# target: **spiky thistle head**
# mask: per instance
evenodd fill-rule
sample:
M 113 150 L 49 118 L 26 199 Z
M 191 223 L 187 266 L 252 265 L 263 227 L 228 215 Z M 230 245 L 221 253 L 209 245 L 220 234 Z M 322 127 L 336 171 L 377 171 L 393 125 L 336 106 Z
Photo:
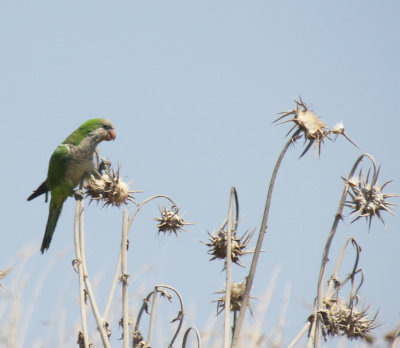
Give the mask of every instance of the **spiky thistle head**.
M 245 288 L 246 286 L 244 282 L 240 282 L 238 283 L 233 283 L 231 284 L 230 293 L 230 311 L 232 312 L 236 312 L 240 311 L 244 294 L 245 292 Z M 217 292 L 217 294 L 223 294 L 224 296 L 221 297 L 216 300 L 212 301 L 217 303 L 217 315 L 221 313 L 225 308 L 225 303 L 226 301 L 225 294 L 225 290 L 222 290 Z M 251 313 L 251 311 L 250 302 L 247 306 L 249 309 Z
M 381 187 L 378 183 L 379 168 L 376 174 L 369 182 L 369 172 L 366 178 L 364 176 L 361 170 L 358 177 L 353 177 L 348 179 L 344 179 L 349 186 L 350 189 L 348 193 L 352 200 L 345 201 L 345 205 L 352 209 L 352 215 L 358 215 L 352 222 L 364 217 L 369 221 L 369 226 L 371 226 L 372 217 L 377 216 L 385 226 L 385 223 L 381 215 L 381 211 L 386 211 L 395 216 L 394 212 L 390 208 L 397 205 L 387 201 L 388 198 L 393 197 L 400 197 L 396 194 L 390 193 L 384 193 L 383 190 L 387 184 L 389 184 L 391 180 L 385 182 Z
M 144 340 L 143 336 L 139 330 L 132 332 L 132 339 L 134 346 L 134 347 L 143 348 L 150 348 L 150 345 L 145 341 Z
M 193 224 L 185 221 L 183 217 L 179 213 L 179 208 L 176 206 L 172 206 L 170 210 L 163 205 L 160 211 L 161 216 L 153 219 L 158 222 L 157 227 L 159 233 L 167 233 L 169 234 L 174 233 L 177 237 L 179 231 L 185 231 L 184 226 Z
M 340 134 L 346 137 L 353 145 L 357 146 L 346 134 L 342 123 L 338 123 L 334 128 L 328 128 L 324 121 L 308 108 L 308 106 L 300 97 L 299 100 L 295 100 L 296 108 L 289 111 L 278 113 L 282 115 L 273 122 L 277 122 L 286 117 L 291 117 L 277 124 L 281 124 L 289 122 L 294 122 L 294 126 L 289 131 L 287 135 L 293 132 L 291 139 L 296 140 L 302 133 L 304 136 L 305 142 L 309 142 L 300 157 L 305 155 L 315 142 L 315 149 L 314 154 L 319 153 L 320 155 L 321 145 L 327 137 L 330 141 L 329 134 L 335 134 L 336 136 Z
M 360 310 L 355 307 L 351 307 L 343 300 L 339 298 L 331 298 L 327 299 L 324 299 L 324 309 L 319 312 L 319 314 L 322 318 L 322 331 L 325 338 L 328 335 L 332 337 L 335 336 L 345 336 L 351 340 L 356 339 L 362 339 L 372 344 L 375 340 L 373 334 L 373 330 L 380 325 L 376 323 L 377 314 L 372 316 L 368 311 L 368 308 L 364 308 Z M 314 320 L 314 314 L 308 320 Z
M 133 196 L 131 194 L 140 191 L 130 191 L 129 188 L 130 182 L 128 183 L 124 182 L 120 177 L 120 167 L 116 172 L 110 167 L 106 166 L 104 169 L 104 173 L 99 178 L 91 177 L 86 183 L 84 187 L 86 190 L 86 196 L 90 197 L 91 200 L 102 201 L 104 202 L 104 206 L 110 205 L 120 207 L 121 205 L 125 205 L 134 200 Z
M 209 243 L 201 242 L 209 247 L 208 254 L 213 256 L 210 260 L 211 261 L 215 259 L 226 259 L 227 252 L 227 231 L 221 227 L 216 235 L 208 233 L 209 237 Z M 247 254 L 253 253 L 255 251 L 252 249 L 247 249 L 248 244 L 250 241 L 254 233 L 254 229 L 251 233 L 245 232 L 242 237 L 238 238 L 235 233 L 232 233 L 231 240 L 231 261 L 239 265 L 243 266 L 240 261 L 240 257 Z M 226 262 L 224 267 L 226 267 Z

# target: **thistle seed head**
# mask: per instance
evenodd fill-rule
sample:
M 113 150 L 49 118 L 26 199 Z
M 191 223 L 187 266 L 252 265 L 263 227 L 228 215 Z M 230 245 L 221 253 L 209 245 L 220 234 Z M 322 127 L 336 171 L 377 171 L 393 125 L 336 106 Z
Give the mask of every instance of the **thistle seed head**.
M 393 211 L 390 208 L 396 204 L 387 201 L 388 198 L 393 197 L 398 197 L 398 194 L 388 193 L 383 193 L 383 188 L 392 181 L 386 182 L 381 186 L 377 183 L 379 171 L 372 179 L 370 183 L 368 174 L 366 179 L 360 170 L 359 178 L 344 179 L 350 188 L 349 193 L 351 200 L 346 201 L 344 204 L 352 209 L 351 215 L 358 215 L 352 222 L 364 217 L 369 221 L 369 226 L 371 225 L 372 217 L 377 216 L 385 225 L 385 223 L 381 215 L 381 211 L 386 211 L 393 215 L 395 215 Z
M 209 242 L 204 244 L 209 247 L 208 254 L 213 256 L 210 260 L 211 261 L 215 259 L 226 259 L 227 243 L 227 231 L 221 228 L 216 235 L 211 234 L 208 232 L 209 237 Z M 246 250 L 248 244 L 253 236 L 254 230 L 250 233 L 246 232 L 242 237 L 238 238 L 235 233 L 232 233 L 231 240 L 231 261 L 239 265 L 243 266 L 240 261 L 240 257 L 247 254 L 253 253 L 255 251 L 252 249 Z M 226 262 L 224 268 L 224 270 L 226 266 Z
M 230 311 L 235 312 L 241 311 L 240 310 L 243 298 L 245 291 L 245 285 L 244 281 L 239 283 L 232 283 L 231 285 L 230 298 Z M 225 300 L 226 300 L 225 296 L 222 297 L 217 299 L 212 302 L 217 302 L 217 315 L 221 313 L 225 308 Z M 220 290 L 222 291 L 217 292 L 217 294 L 225 294 L 225 290 Z M 250 304 L 248 304 L 249 309 L 251 310 L 250 308 Z
M 184 226 L 193 224 L 184 220 L 183 216 L 179 215 L 179 208 L 173 205 L 170 211 L 164 205 L 160 210 L 161 217 L 154 218 L 158 223 L 157 227 L 160 234 L 161 232 L 170 234 L 173 233 L 177 236 L 179 231 L 185 231 Z
M 139 330 L 137 331 L 133 331 L 132 334 L 133 347 L 144 348 L 150 348 L 150 344 L 149 346 L 145 340 L 144 342 L 143 336 Z
M 373 343 L 375 339 L 373 335 L 373 330 L 380 325 L 376 323 L 376 313 L 371 319 L 371 315 L 368 312 L 368 308 L 365 308 L 359 311 L 356 307 L 350 308 L 341 298 L 324 299 L 324 309 L 318 313 L 322 316 L 323 330 L 323 334 L 326 338 L 327 335 L 332 336 L 345 336 L 351 340 L 356 339 L 363 339 L 369 343 Z M 314 316 L 309 319 L 313 320 Z
M 323 120 L 310 110 L 306 103 L 305 104 L 300 97 L 299 100 L 295 100 L 296 108 L 289 111 L 278 113 L 282 115 L 273 122 L 277 122 L 286 117 L 291 117 L 277 124 L 281 124 L 289 122 L 294 122 L 294 125 L 287 134 L 288 136 L 293 130 L 292 139 L 296 140 L 299 135 L 303 134 L 305 140 L 308 144 L 300 157 L 306 154 L 315 141 L 315 149 L 314 154 L 319 153 L 320 155 L 321 145 L 327 137 L 330 141 L 329 134 L 335 134 L 336 136 L 340 134 L 346 137 L 353 145 L 357 146 L 346 134 L 342 123 L 338 123 L 331 129 L 328 128 Z
M 113 169 L 106 167 L 104 173 L 98 178 L 93 177 L 89 179 L 85 185 L 86 192 L 86 196 L 89 196 L 91 200 L 103 201 L 105 206 L 110 205 L 120 207 L 121 205 L 128 204 L 129 201 L 133 202 L 133 197 L 131 194 L 139 191 L 129 191 L 129 184 L 131 183 L 126 183 L 120 178 L 119 173 L 119 167 L 116 173 Z

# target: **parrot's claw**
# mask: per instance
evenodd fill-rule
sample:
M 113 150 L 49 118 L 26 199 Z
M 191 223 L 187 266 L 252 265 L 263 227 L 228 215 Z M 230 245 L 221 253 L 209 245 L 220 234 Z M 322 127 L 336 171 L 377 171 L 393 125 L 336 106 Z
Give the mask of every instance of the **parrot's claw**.
M 103 158 L 102 158 L 98 169 L 100 173 L 101 173 L 105 170 L 109 169 L 111 166 L 111 161 L 107 160 Z
M 80 190 L 75 190 L 73 194 L 74 194 L 75 200 L 83 200 L 84 196 L 84 192 L 83 191 L 79 189 Z

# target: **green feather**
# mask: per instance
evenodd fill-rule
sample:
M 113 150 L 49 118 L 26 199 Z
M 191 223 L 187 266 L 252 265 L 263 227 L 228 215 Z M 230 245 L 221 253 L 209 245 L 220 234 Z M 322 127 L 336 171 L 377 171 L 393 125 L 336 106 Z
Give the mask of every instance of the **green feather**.
M 94 119 L 91 119 L 84 123 L 76 130 L 66 138 L 62 144 L 64 144 L 79 145 L 82 140 L 92 131 L 102 126 L 103 123 L 108 123 L 110 122 L 106 119 L 102 118 L 98 118 Z
M 42 255 L 49 247 L 55 230 L 62 208 L 63 204 L 66 198 L 60 201 L 57 201 L 52 198 L 50 202 L 48 219 L 44 236 L 42 243 L 41 250 L 40 248 Z
M 64 180 L 64 176 L 67 169 L 69 154 L 70 156 L 70 148 L 66 145 L 59 145 L 53 153 L 50 159 L 47 179 L 46 184 L 47 182 L 47 187 L 51 190 L 56 187 L 63 184 Z

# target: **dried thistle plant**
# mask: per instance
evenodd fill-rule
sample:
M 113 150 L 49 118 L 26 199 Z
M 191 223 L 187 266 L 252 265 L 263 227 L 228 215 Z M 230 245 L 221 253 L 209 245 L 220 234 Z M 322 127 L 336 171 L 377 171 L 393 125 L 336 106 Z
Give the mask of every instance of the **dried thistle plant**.
M 238 283 L 232 283 L 231 285 L 230 300 L 230 311 L 232 312 L 236 312 L 240 311 L 245 290 L 245 284 L 244 282 L 240 282 Z M 224 296 L 223 296 L 212 302 L 217 302 L 217 315 L 219 315 L 225 308 L 225 296 Z M 217 292 L 217 294 L 223 294 L 225 295 L 225 290 L 222 290 Z M 247 306 L 249 309 L 251 313 L 251 308 L 249 302 Z
M 369 181 L 369 172 L 366 179 L 361 170 L 359 176 L 360 177 L 353 177 L 349 179 L 344 179 L 346 183 L 348 183 L 350 188 L 349 193 L 351 200 L 349 201 L 345 201 L 345 205 L 352 209 L 352 215 L 358 215 L 352 222 L 364 217 L 369 221 L 369 226 L 371 226 L 372 217 L 377 216 L 385 226 L 385 223 L 381 215 L 381 211 L 386 211 L 395 216 L 395 213 L 389 208 L 398 205 L 387 201 L 388 198 L 395 197 L 399 197 L 399 195 L 392 193 L 382 193 L 385 186 L 391 182 L 391 180 L 387 181 L 381 186 L 376 182 L 378 181 L 379 169 L 370 182 Z
M 130 191 L 129 188 L 130 183 L 125 183 L 120 177 L 120 168 L 116 172 L 110 167 L 110 163 L 104 166 L 104 173 L 98 178 L 91 177 L 87 182 L 84 187 L 86 190 L 86 196 L 90 197 L 91 200 L 103 201 L 105 207 L 110 205 L 119 207 L 122 205 L 126 205 L 130 202 L 133 202 L 133 198 L 132 194 L 140 191 Z
M 308 144 L 300 157 L 304 156 L 315 142 L 315 149 L 314 154 L 319 153 L 320 155 L 321 148 L 321 144 L 323 144 L 325 138 L 331 140 L 328 135 L 333 134 L 337 136 L 341 134 L 342 135 L 355 146 L 358 147 L 346 134 L 343 124 L 339 123 L 332 128 L 328 128 L 324 121 L 313 112 L 312 112 L 304 101 L 300 97 L 299 100 L 295 100 L 296 108 L 285 112 L 280 112 L 281 116 L 273 122 L 277 122 L 286 117 L 292 117 L 277 124 L 281 124 L 294 121 L 294 125 L 287 134 L 288 136 L 293 130 L 292 139 L 296 139 L 300 134 L 304 134 L 305 142 L 309 141 Z
M 137 330 L 132 332 L 132 339 L 133 347 L 138 348 L 150 348 L 150 347 L 144 339 L 143 336 L 139 330 Z
M 208 254 L 213 256 L 210 260 L 211 261 L 215 259 L 226 259 L 227 243 L 227 231 L 221 227 L 216 235 L 208 233 L 210 237 L 208 243 L 202 242 L 204 244 L 209 247 Z M 231 261 L 243 267 L 242 263 L 240 261 L 240 257 L 247 254 L 254 253 L 254 249 L 246 250 L 247 246 L 251 239 L 254 233 L 254 229 L 251 233 L 245 232 L 242 237 L 238 238 L 235 233 L 232 233 L 231 244 Z
M 318 312 L 322 319 L 322 331 L 325 339 L 327 335 L 332 336 L 345 336 L 351 340 L 356 339 L 362 339 L 369 343 L 373 343 L 376 339 L 373 335 L 373 330 L 380 325 L 376 323 L 377 312 L 373 317 L 368 311 L 368 308 L 358 310 L 356 306 L 351 308 L 345 301 L 339 298 L 331 298 L 327 299 L 324 299 L 324 309 Z M 309 318 L 310 322 L 314 320 L 314 314 Z
M 184 219 L 179 213 L 179 208 L 176 206 L 172 206 L 170 210 L 169 210 L 163 205 L 160 211 L 161 217 L 153 218 L 158 222 L 157 227 L 158 229 L 158 233 L 162 233 L 161 232 L 170 234 L 174 233 L 177 237 L 179 231 L 185 231 L 184 226 L 193 224 L 186 221 Z

